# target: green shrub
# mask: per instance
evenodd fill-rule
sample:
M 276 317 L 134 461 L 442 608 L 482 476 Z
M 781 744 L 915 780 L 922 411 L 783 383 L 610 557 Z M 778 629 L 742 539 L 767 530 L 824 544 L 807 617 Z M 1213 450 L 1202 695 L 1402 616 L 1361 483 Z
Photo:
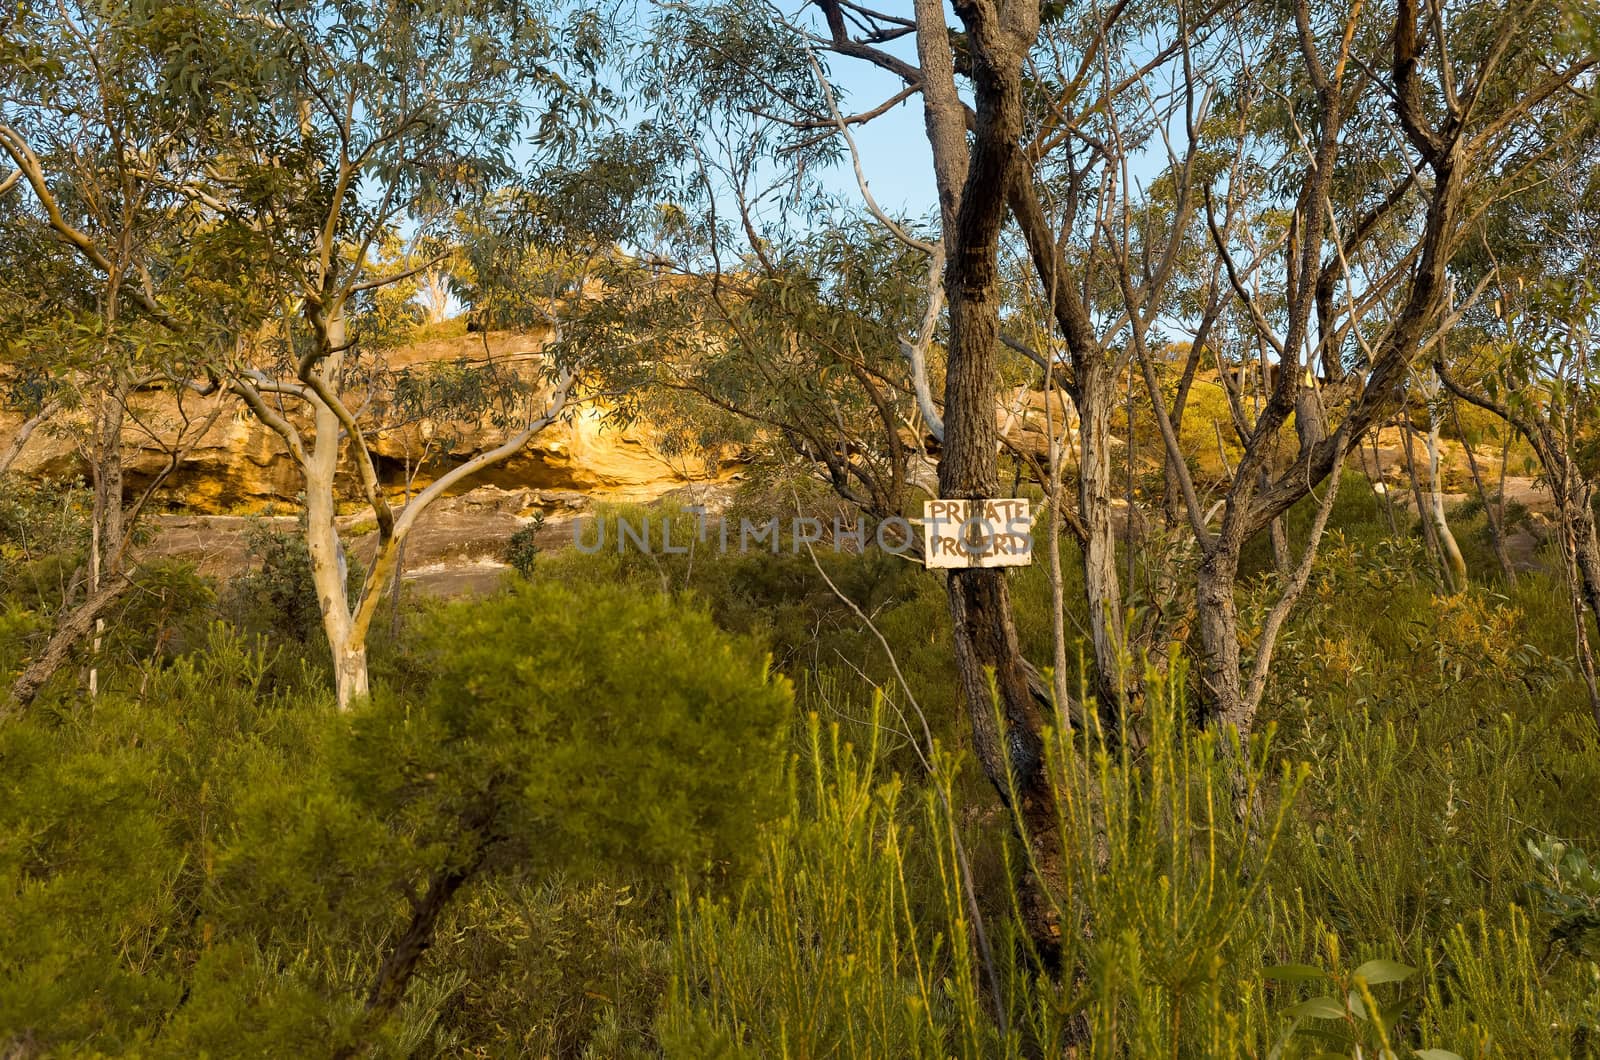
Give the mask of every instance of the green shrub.
M 549 583 L 531 583 L 491 598 L 438 608 L 429 614 L 414 649 L 428 683 L 415 701 L 380 693 L 373 709 L 353 715 L 340 769 L 386 820 L 415 828 L 420 839 L 450 845 L 464 820 L 481 811 L 493 814 L 493 833 L 513 841 L 532 865 L 551 871 L 597 871 L 624 864 L 670 874 L 679 867 L 696 872 L 726 865 L 748 847 L 752 828 L 770 802 L 770 780 L 791 694 L 786 680 L 769 674 L 757 648 L 722 633 L 702 610 L 668 597 L 604 585 L 580 592 Z
M 0 477 L 0 593 L 36 609 L 53 609 L 66 600 L 88 552 L 91 494 L 80 480 L 31 480 L 11 473 Z
M 274 653 L 215 625 L 188 650 L 61 712 L 35 712 L 0 729 L 0 1045 L 7 1050 L 154 1055 L 322 1055 L 344 1044 L 387 1056 L 525 1053 L 612 1056 L 647 1048 L 667 960 L 660 913 L 663 890 L 681 875 L 721 887 L 750 859 L 756 825 L 773 813 L 790 693 L 753 646 L 719 632 L 702 610 L 667 597 L 602 586 L 581 593 L 555 585 L 530 585 L 493 599 L 433 609 L 417 623 L 413 695 L 382 688 L 362 712 L 338 715 L 326 694 L 274 681 Z M 394 1010 L 375 1020 L 365 1002 L 396 936 L 414 920 L 413 898 L 431 893 L 442 873 L 471 864 L 470 878 L 434 927 L 433 952 Z
M 1024 898 L 1001 877 L 1004 898 L 985 901 L 973 890 L 972 849 L 1004 837 L 1003 820 L 964 821 L 950 790 L 954 762 L 939 752 L 929 784 L 910 790 L 899 780 L 880 783 L 876 742 L 858 750 L 812 720 L 787 818 L 767 830 L 762 867 L 735 901 L 704 898 L 678 906 L 677 969 L 661 1032 L 669 1055 L 1058 1056 L 1075 1047 L 1094 1057 L 1247 1055 L 1269 1036 L 1259 982 L 1240 973 L 1261 961 L 1267 929 L 1260 910 L 1264 872 L 1287 820 L 1299 778 L 1268 772 L 1263 742 L 1246 765 L 1211 737 L 1188 734 L 1180 686 L 1155 683 L 1145 754 L 1106 747 L 1094 734 L 1053 742 L 1050 767 L 1058 804 L 1060 867 L 1040 874 L 1062 926 L 1064 980 L 1043 974 L 1013 915 Z M 1242 780 L 1250 800 L 1274 805 L 1260 835 L 1234 821 L 1231 811 Z M 1010 859 L 1027 856 L 1008 843 Z
M 531 523 L 516 530 L 507 541 L 505 556 L 506 561 L 522 578 L 531 578 L 541 549 L 536 540 L 537 536 L 542 529 L 545 521 L 543 512 L 536 512 Z

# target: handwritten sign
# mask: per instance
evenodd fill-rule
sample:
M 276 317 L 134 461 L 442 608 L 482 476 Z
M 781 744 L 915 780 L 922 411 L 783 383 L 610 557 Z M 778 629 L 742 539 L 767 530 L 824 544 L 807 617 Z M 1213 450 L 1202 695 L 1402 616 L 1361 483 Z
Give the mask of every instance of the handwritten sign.
M 1030 502 L 1026 499 L 956 500 L 930 500 L 923 504 L 924 564 L 926 568 L 982 568 L 1029 565 L 1032 557 Z

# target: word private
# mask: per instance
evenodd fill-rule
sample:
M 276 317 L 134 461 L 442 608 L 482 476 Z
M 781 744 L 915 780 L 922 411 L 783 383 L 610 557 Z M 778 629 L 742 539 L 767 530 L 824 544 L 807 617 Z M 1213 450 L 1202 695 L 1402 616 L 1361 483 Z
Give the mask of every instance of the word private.
M 989 499 L 983 500 L 939 499 L 924 502 L 924 565 L 930 568 L 979 568 L 1029 565 L 1032 557 L 1030 501 L 1026 499 Z

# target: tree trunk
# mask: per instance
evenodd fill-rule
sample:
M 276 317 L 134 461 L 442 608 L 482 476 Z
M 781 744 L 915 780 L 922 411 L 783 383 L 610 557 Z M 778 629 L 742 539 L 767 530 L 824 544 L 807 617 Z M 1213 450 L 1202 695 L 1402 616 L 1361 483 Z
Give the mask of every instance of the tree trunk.
M 1079 499 L 1087 538 L 1083 555 L 1084 585 L 1096 671 L 1096 685 L 1101 721 L 1114 727 L 1128 690 L 1126 645 L 1119 577 L 1116 562 L 1116 536 L 1111 507 L 1113 484 L 1111 415 L 1114 382 L 1109 365 L 1100 360 L 1079 384 L 1080 409 Z
M 304 473 L 306 522 L 305 534 L 313 581 L 334 671 L 339 710 L 347 710 L 368 691 L 365 645 L 353 639 L 345 557 L 335 522 L 336 502 L 334 488 L 340 444 L 340 425 L 334 412 L 318 399 L 314 403 L 315 440 Z
M 1449 525 L 1444 507 L 1440 466 L 1440 441 L 1438 417 L 1430 407 L 1429 428 L 1425 440 L 1429 464 L 1429 517 L 1433 520 L 1435 532 L 1454 591 L 1463 591 L 1468 585 L 1468 574 L 1465 562 L 1457 541 Z
M 1391 537 L 1398 537 L 1398 527 L 1394 512 L 1392 493 L 1383 477 L 1380 441 L 1376 431 L 1372 436 L 1373 461 L 1372 472 L 1368 480 L 1372 482 L 1374 493 L 1380 497 L 1382 511 L 1385 516 Z
M 1269 536 L 1275 571 L 1286 575 L 1292 568 L 1293 564 L 1288 535 L 1283 518 L 1279 517 L 1272 520 L 1269 526 Z M 1266 489 L 1270 484 L 1270 476 L 1267 468 L 1264 464 L 1258 475 L 1258 489 Z
M 977 0 L 959 7 L 972 49 L 976 111 L 975 134 L 968 154 L 953 79 L 928 77 L 924 90 L 925 110 L 944 210 L 947 263 L 945 280 L 950 322 L 944 417 L 945 435 L 939 478 L 941 496 L 952 499 L 992 499 L 999 489 L 998 444 L 995 404 L 998 376 L 1000 290 L 998 248 L 1008 184 L 1020 160 L 1019 139 L 1022 131 L 1021 64 L 1037 33 L 1037 11 L 1024 0 Z M 954 570 L 948 582 L 956 664 L 974 734 L 975 748 L 986 776 L 1016 813 L 1038 872 L 1047 877 L 1060 875 L 1061 857 L 1052 798 L 1043 764 L 1042 721 L 1018 644 L 1005 573 L 1000 569 Z M 1025 929 L 1048 964 L 1059 957 L 1060 927 L 1046 888 L 1031 876 L 1023 880 Z M 940 65 L 949 54 L 948 30 L 939 4 L 918 0 L 918 48 L 926 65 Z
M 122 573 L 124 546 L 122 433 L 128 389 L 119 372 L 115 374 L 110 391 L 98 394 L 92 455 L 93 500 L 88 591 L 92 599 L 106 579 L 117 579 Z M 96 698 L 99 688 L 99 673 L 95 658 L 99 654 L 104 624 L 97 616 L 93 624 L 94 636 L 87 683 L 90 699 Z M 70 651 L 71 641 L 63 648 Z
M 102 582 L 102 586 L 82 604 L 68 612 L 58 623 L 46 647 L 24 670 L 10 688 L 8 707 L 0 713 L 0 720 L 14 714 L 32 703 L 41 688 L 64 664 L 73 647 L 86 636 L 106 609 L 126 592 L 132 583 L 129 579 L 119 576 Z
M 1427 551 L 1435 564 L 1447 590 L 1452 591 L 1451 575 L 1423 487 L 1414 455 L 1413 430 L 1408 410 L 1402 409 L 1399 420 L 1404 446 L 1405 463 L 1417 517 Z
M 1245 713 L 1242 691 L 1235 583 L 1238 566 L 1238 549 L 1225 547 L 1220 542 L 1202 560 L 1197 573 L 1197 622 L 1201 639 L 1201 664 L 1205 698 L 1213 721 L 1221 726 L 1234 725 L 1243 737 L 1249 735 L 1251 719 Z

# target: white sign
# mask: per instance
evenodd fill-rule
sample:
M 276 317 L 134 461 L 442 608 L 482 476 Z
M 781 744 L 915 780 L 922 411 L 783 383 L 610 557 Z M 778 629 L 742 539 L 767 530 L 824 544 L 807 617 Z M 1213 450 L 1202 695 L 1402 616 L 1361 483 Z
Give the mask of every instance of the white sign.
M 958 500 L 926 500 L 923 519 L 924 565 L 928 568 L 982 568 L 1029 565 L 1032 551 L 1030 503 L 1027 499 Z

